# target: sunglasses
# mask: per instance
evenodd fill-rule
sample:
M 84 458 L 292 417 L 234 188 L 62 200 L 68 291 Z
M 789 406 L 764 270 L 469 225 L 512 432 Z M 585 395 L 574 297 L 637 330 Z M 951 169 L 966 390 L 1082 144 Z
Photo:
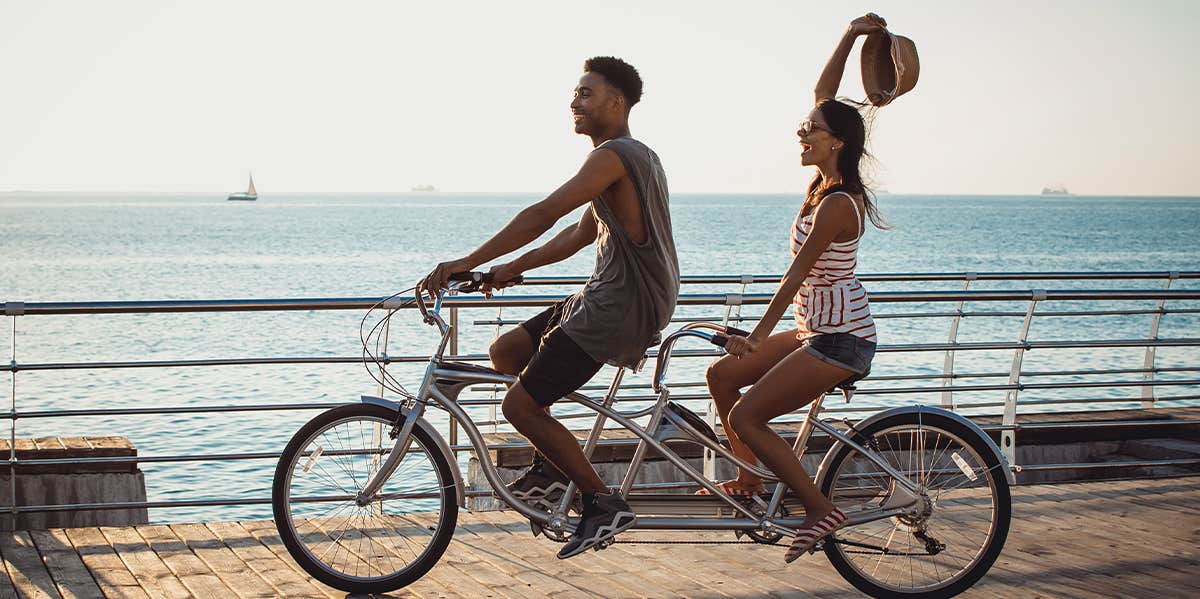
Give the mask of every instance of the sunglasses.
M 831 134 L 833 133 L 827 128 L 816 123 L 809 119 L 807 119 L 800 124 L 798 131 L 799 135 L 808 136 L 815 130 L 823 130 Z

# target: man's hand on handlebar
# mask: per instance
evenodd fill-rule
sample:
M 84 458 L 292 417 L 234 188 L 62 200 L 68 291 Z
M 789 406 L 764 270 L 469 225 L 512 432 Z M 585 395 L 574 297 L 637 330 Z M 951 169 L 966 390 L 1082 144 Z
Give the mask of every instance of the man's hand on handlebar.
M 418 286 L 418 293 L 423 292 L 429 292 L 431 296 L 435 296 L 439 289 L 447 288 L 449 279 L 452 274 L 469 271 L 476 266 L 463 259 L 457 259 L 438 264 L 421 282 Z
M 494 265 L 487 273 L 492 277 L 490 281 L 485 281 L 482 286 L 482 291 L 487 298 L 491 299 L 493 291 L 513 286 L 517 284 L 521 278 L 522 272 L 514 268 L 512 262 Z

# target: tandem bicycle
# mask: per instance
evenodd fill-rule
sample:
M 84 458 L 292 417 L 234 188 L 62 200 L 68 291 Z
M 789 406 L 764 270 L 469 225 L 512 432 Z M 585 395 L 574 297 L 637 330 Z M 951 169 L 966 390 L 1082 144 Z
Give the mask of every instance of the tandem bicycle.
M 425 324 L 436 327 L 441 336 L 414 394 L 388 372 L 385 348 L 392 316 L 405 304 L 393 296 L 367 311 L 384 310 L 378 324 L 361 326 L 365 365 L 382 387 L 399 395 L 396 400 L 372 396 L 322 412 L 296 432 L 281 455 L 273 480 L 272 501 L 276 525 L 288 552 L 305 571 L 323 583 L 348 592 L 375 593 L 391 591 L 412 583 L 433 568 L 449 544 L 467 494 L 454 452 L 424 414 L 430 407 L 445 410 L 463 428 L 495 496 L 530 521 L 532 532 L 562 542 L 574 527 L 574 483 L 549 510 L 523 502 L 507 489 L 490 457 L 485 438 L 457 398 L 465 388 L 480 385 L 511 385 L 515 378 L 481 366 L 444 359 L 453 330 L 440 313 L 446 295 L 480 290 L 486 273 L 459 273 L 447 290 L 440 290 L 427 302 L 419 290 L 413 299 Z M 848 524 L 816 545 L 842 576 L 860 591 L 876 597 L 951 597 L 967 589 L 986 573 L 1001 552 L 1010 526 L 1012 472 L 995 443 L 973 422 L 955 413 L 921 404 L 887 409 L 854 423 L 821 419 L 823 396 L 810 405 L 793 447 L 801 457 L 816 430 L 833 441 L 814 475 L 818 488 L 849 516 Z M 590 457 L 608 421 L 632 433 L 639 442 L 618 488 L 638 516 L 633 530 L 726 530 L 760 543 L 775 543 L 793 535 L 805 517 L 799 503 L 769 470 L 736 457 L 702 418 L 672 400 L 666 377 L 675 343 L 693 338 L 722 347 L 730 334 L 745 334 L 732 327 L 697 321 L 667 335 L 658 349 L 652 381 L 656 399 L 642 410 L 622 411 L 615 406 L 617 389 L 626 369 L 618 369 L 603 399 L 574 392 L 565 398 L 598 413 L 582 449 Z M 768 492 L 752 497 L 730 496 L 667 444 L 692 442 L 765 480 Z M 667 460 L 708 495 L 681 494 L 634 483 L 643 464 L 651 456 Z M 848 402 L 855 388 L 850 380 L 839 385 Z

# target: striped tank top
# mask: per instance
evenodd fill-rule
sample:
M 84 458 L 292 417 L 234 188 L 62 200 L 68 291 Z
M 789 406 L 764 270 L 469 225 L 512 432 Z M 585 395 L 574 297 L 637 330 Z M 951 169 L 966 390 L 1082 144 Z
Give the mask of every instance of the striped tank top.
M 870 311 L 866 290 L 854 274 L 858 245 L 865 227 L 856 202 L 846 192 L 836 192 L 827 197 L 840 194 L 850 199 L 861 224 L 859 236 L 853 240 L 844 242 L 832 242 L 816 261 L 793 301 L 793 312 L 799 331 L 798 337 L 802 340 L 819 334 L 848 333 L 873 342 L 877 340 L 876 331 Z M 803 208 L 794 221 L 791 237 L 791 253 L 794 258 L 812 230 L 815 209 L 802 217 Z

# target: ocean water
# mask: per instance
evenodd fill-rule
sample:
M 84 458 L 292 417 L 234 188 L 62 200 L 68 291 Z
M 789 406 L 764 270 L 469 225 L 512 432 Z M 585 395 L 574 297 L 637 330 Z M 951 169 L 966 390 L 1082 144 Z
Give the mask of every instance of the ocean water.
M 460 194 L 448 193 L 263 195 L 257 203 L 226 202 L 223 195 L 116 194 L 15 194 L 0 194 L 0 302 L 255 298 L 378 297 L 408 288 L 437 261 L 463 255 L 539 196 L 535 194 Z M 1037 271 L 1200 271 L 1200 198 L 1167 198 L 883 195 L 878 199 L 891 230 L 868 230 L 859 258 L 862 273 Z M 359 311 L 67 316 L 28 316 L 6 319 L 0 329 L 0 361 L 25 364 L 133 360 L 358 355 Z M 142 406 L 189 407 L 353 401 L 376 388 L 360 365 L 341 365 L 26 371 L 5 378 L 2 402 L 22 411 Z M 788 265 L 787 236 L 799 199 L 789 195 L 679 194 L 672 198 L 672 215 L 683 274 L 778 274 Z M 276 451 L 313 411 L 266 412 L 17 419 L 16 436 L 128 435 L 144 456 Z M 151 500 L 269 497 L 271 460 L 143 464 Z M 1151 316 L 1037 317 L 1029 334 L 1032 340 L 1145 338 Z M 1024 370 L 1140 368 L 1145 350 L 1135 349 L 1027 352 Z M 884 318 L 879 323 L 882 344 L 945 342 L 950 320 L 945 318 Z M 943 353 L 880 353 L 873 375 L 933 375 L 941 372 Z M 1160 289 L 1164 281 L 976 282 L 971 289 Z M 268 506 L 153 509 L 154 521 L 268 517 Z M 1021 317 L 964 318 L 959 341 L 1014 341 Z M 428 354 L 436 338 L 414 318 L 401 315 L 392 334 L 391 355 Z M 955 366 L 959 372 L 1004 373 L 1011 367 L 1012 351 L 960 353 Z M 1136 398 L 1138 387 L 1069 391 L 1026 392 L 1022 399 Z M 1194 314 L 1167 314 L 1159 337 L 1200 337 L 1200 319 Z M 1193 348 L 1161 348 L 1156 356 L 1159 367 L 1197 367 L 1199 353 Z M 588 274 L 592 268 L 590 249 L 569 260 L 529 274 Z M 468 325 L 462 335 L 463 352 L 483 353 L 496 327 Z M 675 361 L 671 381 L 700 382 L 708 358 Z M 960 289 L 961 283 L 870 283 L 869 291 Z M 940 401 L 933 392 L 914 396 L 860 395 L 856 405 Z M 1154 308 L 1151 301 L 1096 304 L 1048 302 L 1040 309 Z M 953 304 L 878 304 L 874 308 L 880 315 L 953 309 Z M 903 386 L 937 387 L 939 381 L 863 382 L 862 389 Z M 1023 312 L 1026 304 L 975 303 L 967 310 Z M 1000 402 L 1004 392 L 959 393 L 959 402 Z M 698 307 L 679 310 L 680 316 L 722 317 L 724 309 Z M 495 308 L 463 311 L 464 323 L 496 318 Z M 735 286 L 685 286 L 684 293 L 740 291 Z M 502 311 L 504 319 L 524 319 L 537 310 L 509 308 Z M 567 293 L 571 289 L 537 287 L 507 293 Z M 1196 387 L 1160 388 L 1160 394 L 1196 394 Z M 1171 289 L 1200 289 L 1200 280 L 1179 280 Z M 416 367 L 395 370 L 415 384 Z M 1179 302 L 1167 308 L 1198 309 L 1200 302 Z M 771 285 L 754 285 L 749 292 L 771 293 Z M 1194 373 L 1167 374 L 1160 378 L 1195 378 Z M 480 407 L 474 416 L 487 421 L 490 412 Z M 762 307 L 747 306 L 744 314 L 758 314 Z M 649 382 L 645 372 L 628 381 Z M 963 383 L 1005 381 L 993 377 Z

